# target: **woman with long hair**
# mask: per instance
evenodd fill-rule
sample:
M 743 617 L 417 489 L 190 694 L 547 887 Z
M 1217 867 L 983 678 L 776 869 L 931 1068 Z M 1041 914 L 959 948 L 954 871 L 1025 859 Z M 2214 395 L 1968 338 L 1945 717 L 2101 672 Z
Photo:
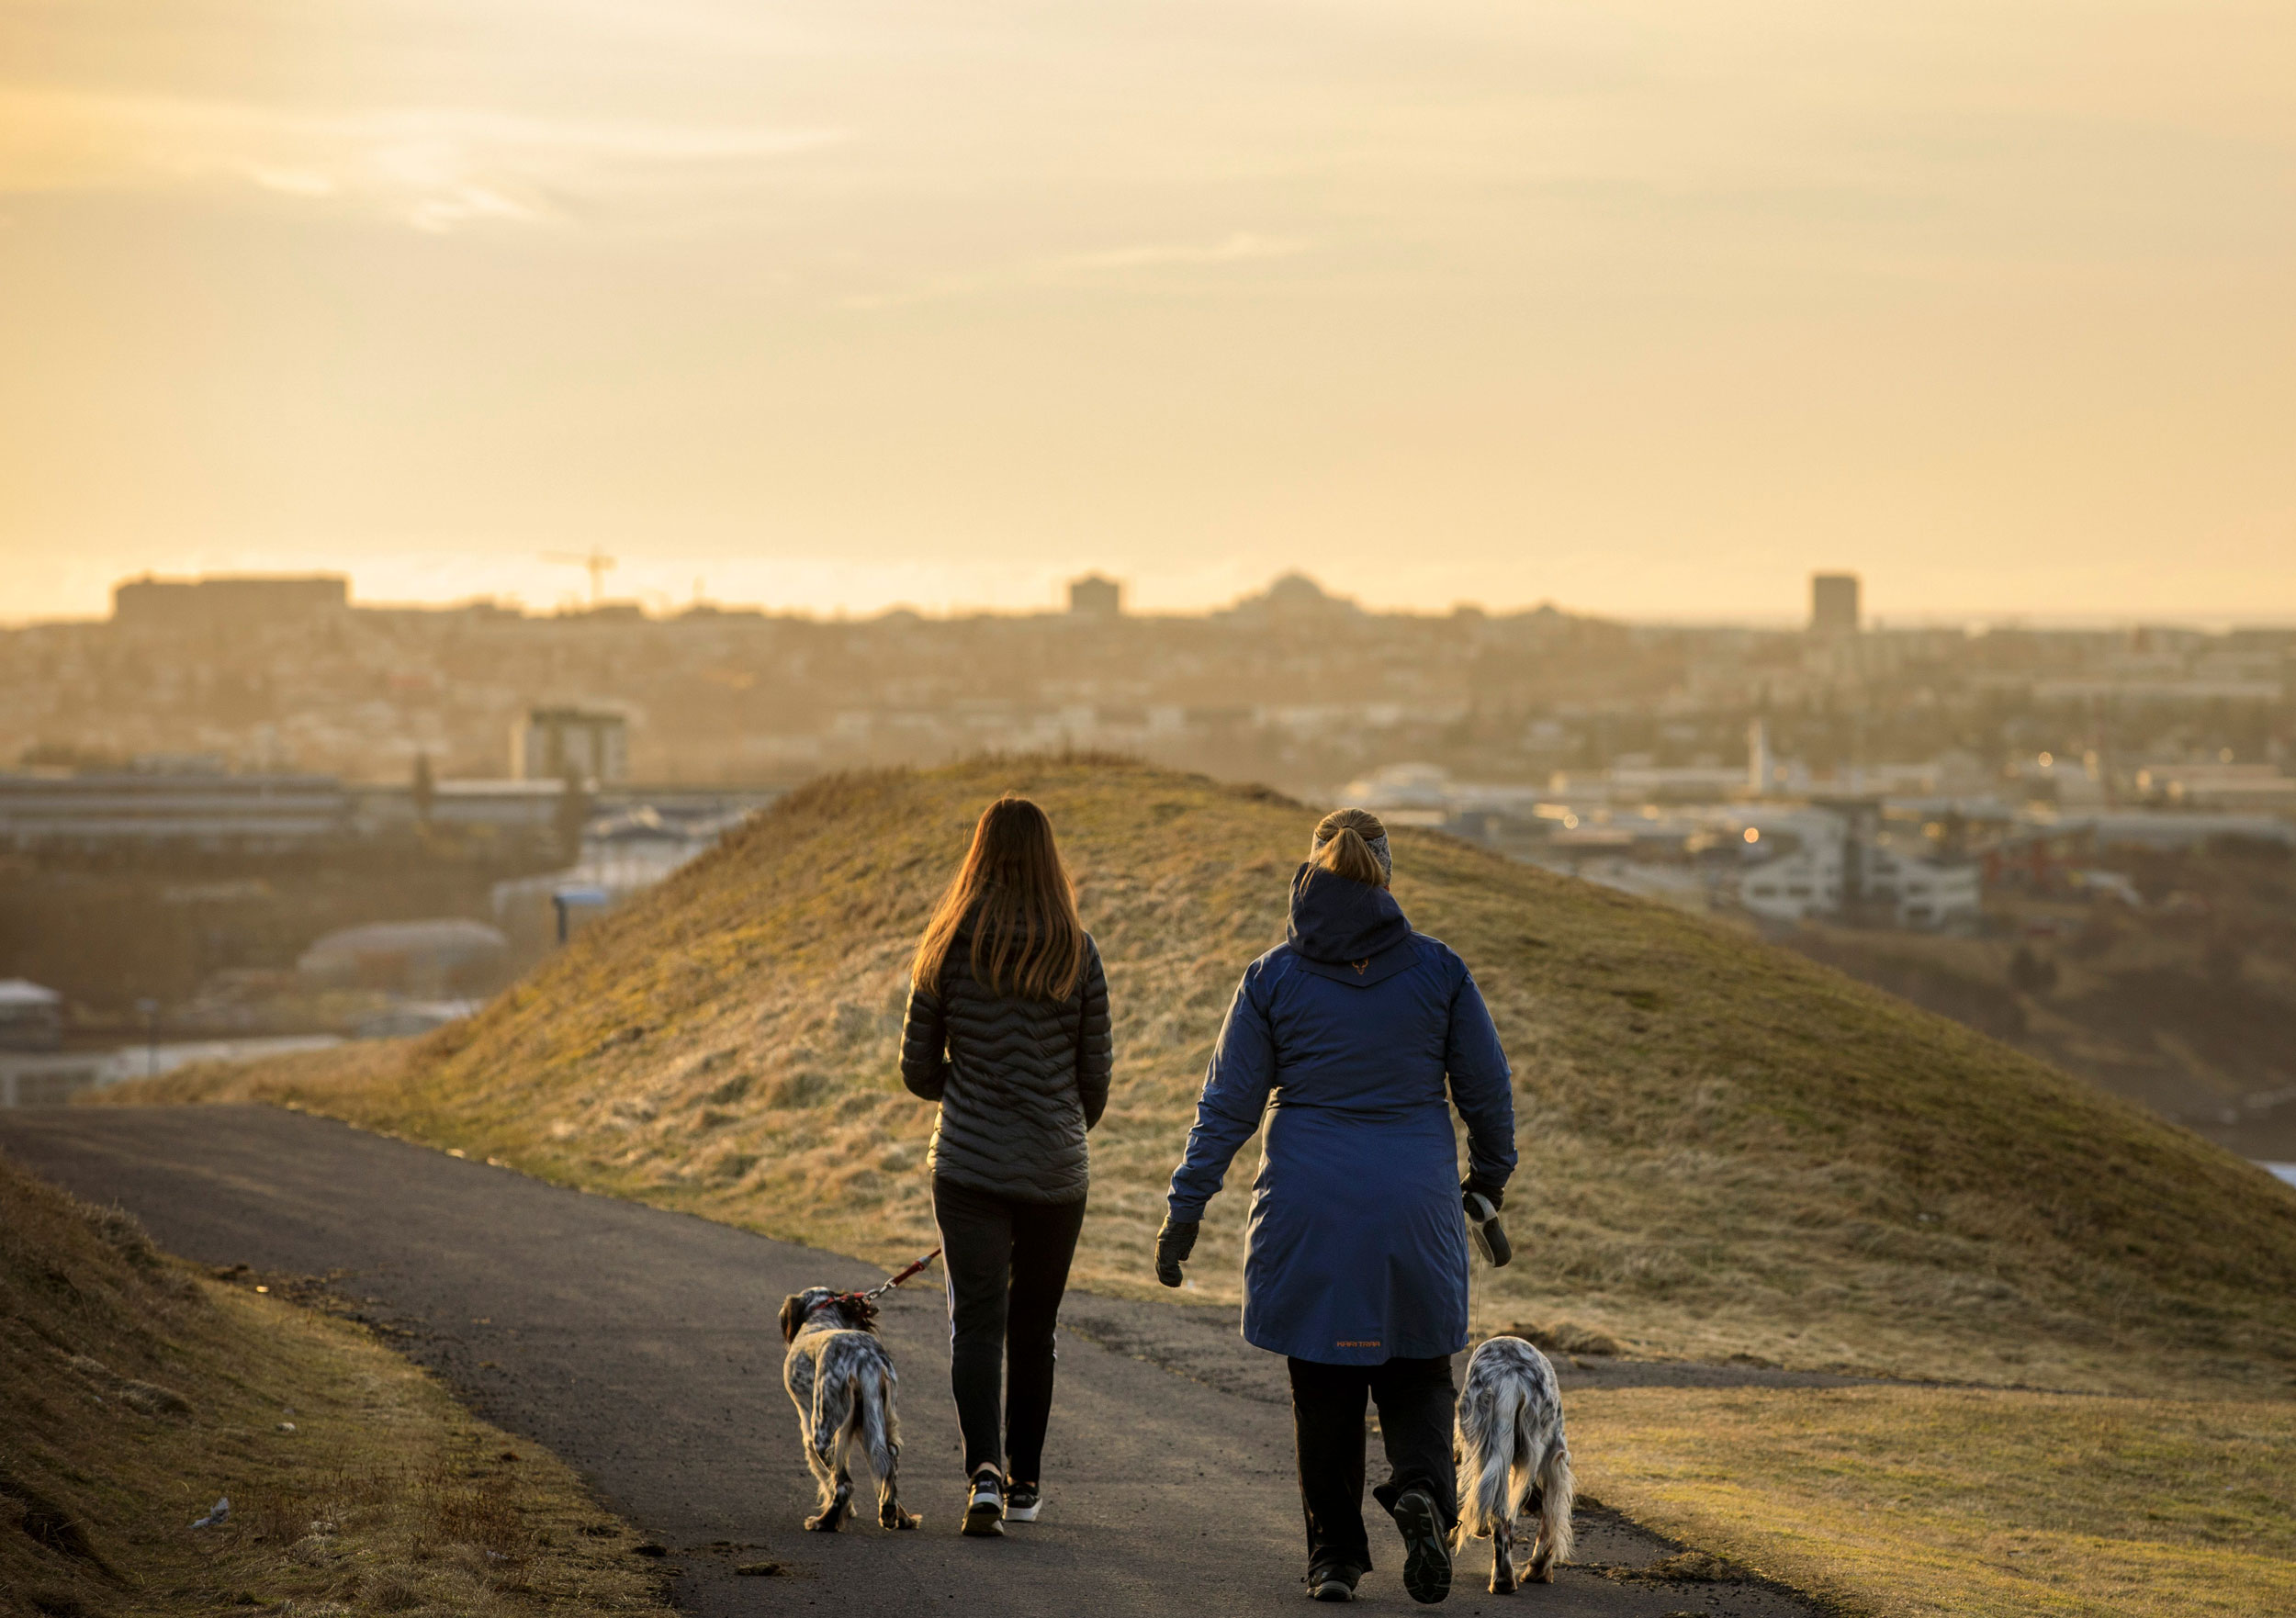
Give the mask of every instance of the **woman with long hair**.
M 1362 1515 L 1367 1398 L 1377 1402 L 1391 1476 L 1375 1491 L 1405 1541 L 1404 1590 L 1421 1603 L 1443 1601 L 1450 1584 L 1449 1536 L 1457 1522 L 1450 1360 L 1469 1338 L 1464 1198 L 1478 1192 L 1496 1207 L 1516 1162 L 1510 1072 L 1489 1012 L 1465 964 L 1444 944 L 1413 931 L 1389 889 L 1393 865 L 1384 826 L 1368 811 L 1345 808 L 1323 818 L 1292 882 L 1288 939 L 1246 969 L 1219 1037 L 1155 1253 L 1159 1280 L 1178 1287 L 1204 1213 L 1238 1148 L 1266 1121 L 1248 1225 L 1242 1331 L 1250 1343 L 1288 1356 L 1311 1596 L 1346 1601 L 1373 1563 Z M 1469 1128 L 1469 1174 L 1458 1181 L 1451 1107 Z
M 1089 1175 L 1086 1134 L 1105 1109 L 1113 1062 L 1106 983 L 1097 946 L 1083 927 L 1048 816 L 1031 801 L 1007 794 L 982 813 L 966 857 L 926 927 L 915 957 L 900 1065 L 908 1090 L 940 1105 L 929 1160 L 951 1320 L 951 1383 L 962 1429 L 969 1491 L 962 1532 L 977 1537 L 1002 1534 L 1004 1521 L 1034 1521 L 1041 1502 L 1041 1460 L 1053 1393 L 1056 1318 L 1085 1211 Z M 1000 1360 L 1005 1386 L 1003 1440 L 998 1435 Z

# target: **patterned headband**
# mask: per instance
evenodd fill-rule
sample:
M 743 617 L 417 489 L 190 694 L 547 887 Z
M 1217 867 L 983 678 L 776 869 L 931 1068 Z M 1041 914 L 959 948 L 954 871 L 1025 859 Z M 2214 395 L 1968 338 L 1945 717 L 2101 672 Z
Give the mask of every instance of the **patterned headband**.
M 1391 880 L 1392 871 L 1391 855 L 1388 837 L 1383 831 L 1379 837 L 1365 839 L 1367 846 L 1379 863 L 1385 877 Z M 1311 860 L 1330 842 L 1332 838 L 1317 838 L 1311 833 Z

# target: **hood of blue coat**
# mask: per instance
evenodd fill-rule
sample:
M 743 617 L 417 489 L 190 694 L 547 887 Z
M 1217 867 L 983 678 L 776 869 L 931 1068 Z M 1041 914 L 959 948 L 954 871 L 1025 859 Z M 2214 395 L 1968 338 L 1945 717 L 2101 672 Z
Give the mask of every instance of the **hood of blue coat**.
M 1389 890 L 1341 877 L 1303 863 L 1293 877 L 1287 939 L 1293 951 L 1309 969 L 1336 981 L 1368 985 L 1404 969 L 1413 958 L 1412 927 Z

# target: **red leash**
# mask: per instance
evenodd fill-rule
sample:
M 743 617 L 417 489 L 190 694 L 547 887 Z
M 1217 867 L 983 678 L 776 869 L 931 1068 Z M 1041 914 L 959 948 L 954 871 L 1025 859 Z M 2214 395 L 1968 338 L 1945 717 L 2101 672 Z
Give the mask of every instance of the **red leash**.
M 942 1251 L 937 1247 L 878 1286 L 861 1295 L 864 1298 L 872 1300 L 924 1270 Z

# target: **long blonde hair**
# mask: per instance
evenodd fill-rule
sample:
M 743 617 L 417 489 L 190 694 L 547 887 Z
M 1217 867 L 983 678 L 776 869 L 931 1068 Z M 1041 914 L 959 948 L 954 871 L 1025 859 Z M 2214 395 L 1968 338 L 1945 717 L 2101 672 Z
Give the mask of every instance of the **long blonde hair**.
M 1311 867 L 1370 886 L 1388 886 L 1389 874 L 1368 844 L 1387 836 L 1382 821 L 1367 810 L 1351 807 L 1334 811 L 1319 823 L 1311 837 Z
M 995 994 L 1051 1001 L 1065 1000 L 1083 971 L 1085 938 L 1070 880 L 1061 860 L 1050 820 L 1037 804 L 1010 793 L 990 803 L 980 816 L 966 857 L 926 927 L 912 964 L 912 983 L 938 990 L 950 947 L 969 917 L 974 924 L 968 960 L 974 976 Z

